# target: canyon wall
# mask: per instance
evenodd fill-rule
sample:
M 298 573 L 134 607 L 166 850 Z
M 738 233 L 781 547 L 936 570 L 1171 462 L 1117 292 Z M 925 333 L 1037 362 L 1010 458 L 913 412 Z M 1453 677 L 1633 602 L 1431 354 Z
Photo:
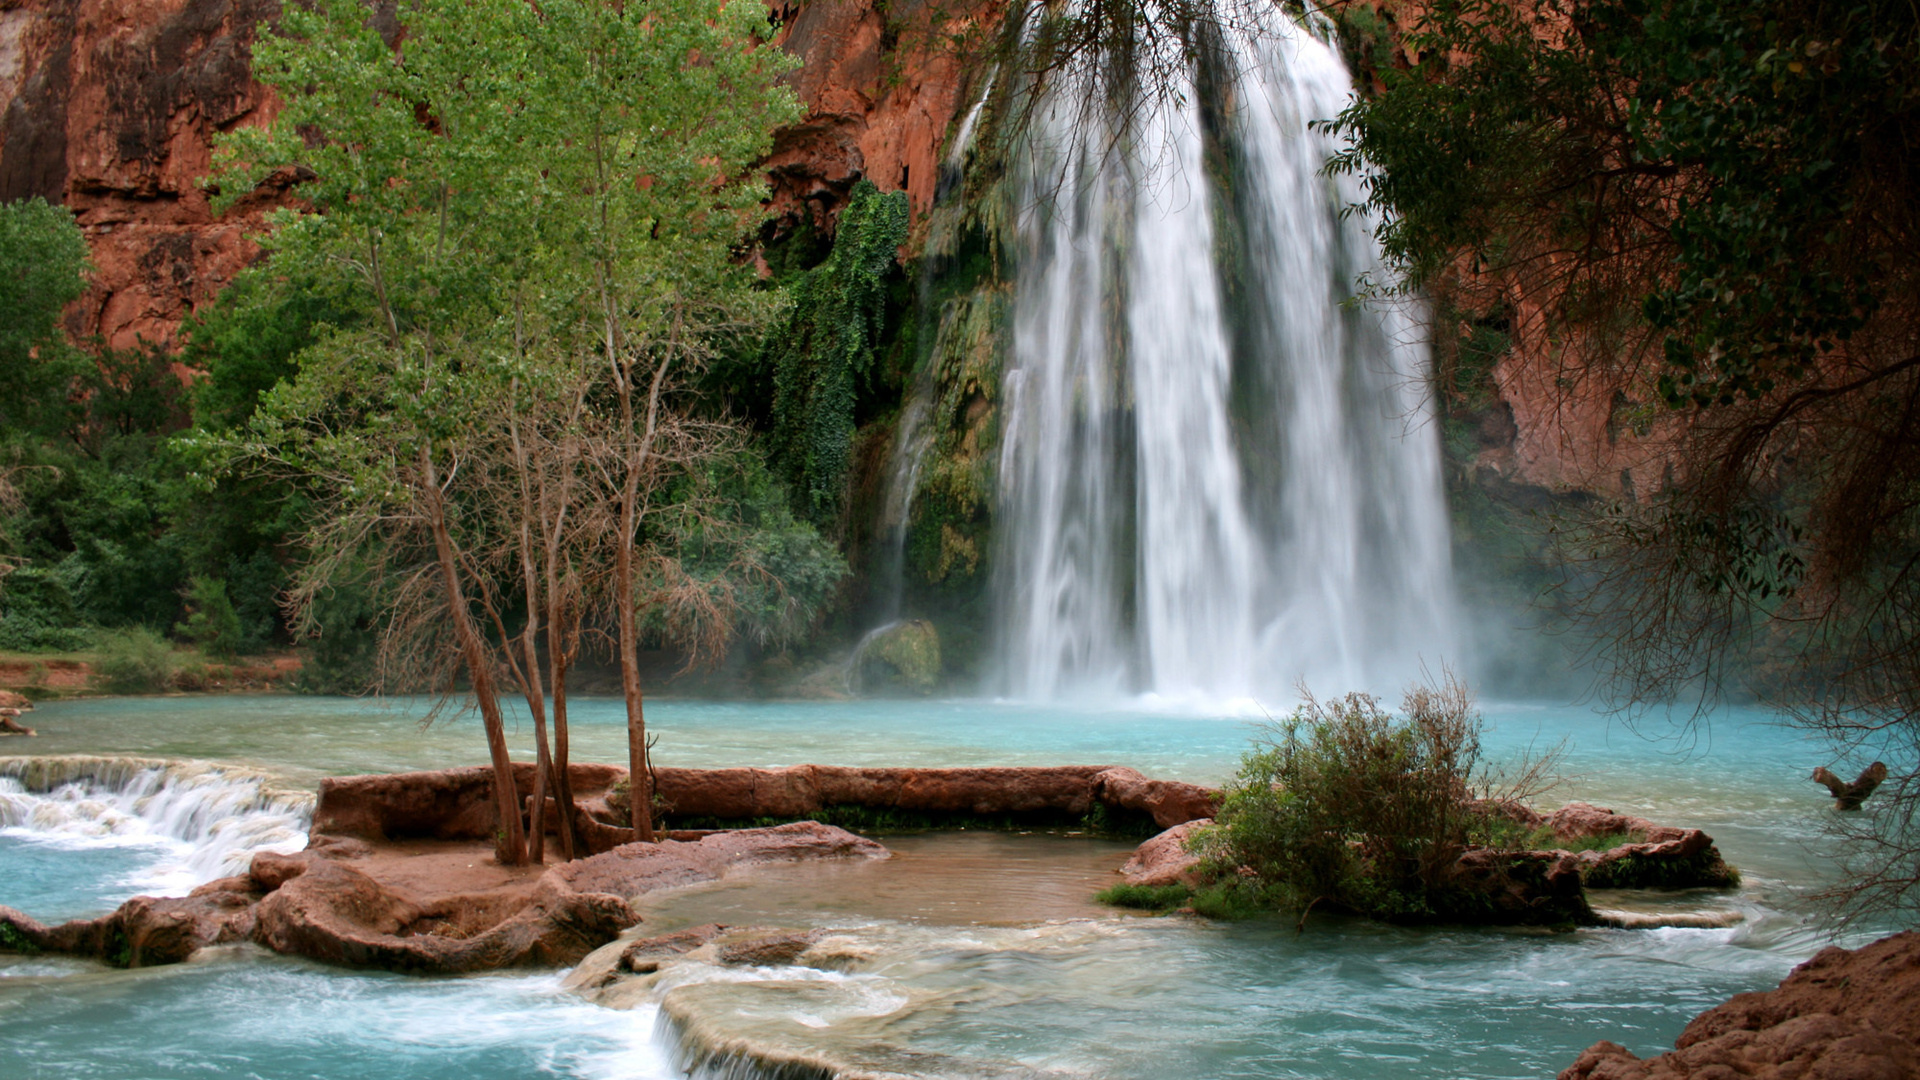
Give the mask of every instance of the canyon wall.
M 251 78 L 251 46 L 280 10 L 279 0 L 0 0 L 0 202 L 37 196 L 69 206 L 90 241 L 95 284 L 69 313 L 68 328 L 77 338 L 101 337 L 109 346 L 172 345 L 181 322 L 260 255 L 252 239 L 264 212 L 291 196 L 286 184 L 216 216 L 199 181 L 211 172 L 216 133 L 271 122 L 279 106 L 272 92 Z M 964 50 L 993 27 L 1000 6 L 992 1 L 955 17 L 922 0 L 886 6 L 867 0 L 820 0 L 774 6 L 781 44 L 805 61 L 790 80 L 810 109 L 806 120 L 778 133 L 768 163 L 783 228 L 803 218 L 828 228 L 854 182 L 865 176 L 886 190 L 906 190 L 921 213 L 933 204 L 939 151 L 967 80 Z M 391 0 L 375 5 L 378 19 L 390 26 Z

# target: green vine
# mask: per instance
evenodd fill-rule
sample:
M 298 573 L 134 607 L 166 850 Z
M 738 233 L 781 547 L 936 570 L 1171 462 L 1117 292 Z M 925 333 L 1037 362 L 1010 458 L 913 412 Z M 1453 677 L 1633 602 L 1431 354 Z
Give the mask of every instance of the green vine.
M 793 288 L 795 307 L 785 327 L 767 344 L 767 355 L 775 371 L 774 442 L 777 463 L 793 486 L 804 513 L 819 523 L 836 517 L 850 464 L 858 381 L 868 378 L 884 327 L 888 276 L 909 230 L 909 204 L 904 192 L 883 193 L 864 179 L 855 185 L 840 218 L 835 245 L 825 261 L 805 274 Z

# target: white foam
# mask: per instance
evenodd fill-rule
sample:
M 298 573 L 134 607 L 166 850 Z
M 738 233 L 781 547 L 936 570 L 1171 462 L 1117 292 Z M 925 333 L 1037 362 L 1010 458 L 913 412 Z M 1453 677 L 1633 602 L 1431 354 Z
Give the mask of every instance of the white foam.
M 313 807 L 312 795 L 276 787 L 270 773 L 209 763 L 126 758 L 69 757 L 0 759 L 0 833 L 40 843 L 74 848 L 147 847 L 156 850 L 155 861 L 126 884 L 153 895 L 181 895 L 206 882 L 245 871 L 254 854 L 262 851 L 291 852 L 304 848 Z

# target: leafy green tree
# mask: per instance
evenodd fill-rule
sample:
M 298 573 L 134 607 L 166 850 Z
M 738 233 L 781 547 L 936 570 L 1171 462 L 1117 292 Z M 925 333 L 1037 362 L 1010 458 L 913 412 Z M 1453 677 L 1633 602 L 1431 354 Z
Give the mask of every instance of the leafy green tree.
M 286 108 L 271 131 L 238 133 L 226 143 L 226 199 L 280 168 L 306 168 L 317 178 L 302 189 L 313 211 L 284 211 L 275 220 L 271 265 L 290 280 L 342 280 L 366 318 L 328 328 L 298 354 L 298 376 L 265 392 L 248 430 L 225 445 L 306 478 L 318 503 L 309 564 L 293 595 L 314 598 L 351 565 L 380 580 L 381 632 L 410 651 L 383 651 L 382 662 L 431 669 L 439 657 L 458 657 L 493 751 L 504 859 L 526 857 L 523 821 L 508 770 L 497 673 L 504 672 L 534 710 L 540 796 L 549 769 L 543 680 L 533 644 L 543 625 L 556 684 L 572 654 L 596 569 L 610 565 L 605 591 L 625 683 L 634 774 L 644 778 L 645 729 L 637 670 L 641 604 L 659 573 L 683 580 L 650 515 L 665 511 L 677 478 L 702 459 L 716 425 L 691 422 L 675 399 L 676 380 L 734 337 L 758 332 L 773 306 L 730 252 L 764 212 L 749 166 L 768 148 L 772 126 L 798 116 L 792 93 L 774 83 L 789 61 L 757 41 L 765 13 L 757 4 L 555 2 L 422 0 L 403 9 L 404 45 L 389 49 L 356 0 L 326 0 L 286 11 L 280 33 L 256 47 L 256 75 L 281 91 Z M 555 778 L 565 792 L 564 725 L 557 711 Z M 519 635 L 508 632 L 516 601 L 525 621 Z M 675 586 L 667 600 L 701 592 Z

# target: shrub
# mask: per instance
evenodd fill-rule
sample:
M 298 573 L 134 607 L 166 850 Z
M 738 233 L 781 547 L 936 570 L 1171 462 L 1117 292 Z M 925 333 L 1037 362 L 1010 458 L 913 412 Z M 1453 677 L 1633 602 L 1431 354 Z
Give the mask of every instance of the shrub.
M 166 688 L 173 672 L 174 662 L 171 647 L 161 636 L 142 626 L 123 630 L 106 632 L 101 635 L 95 671 L 105 689 L 116 694 L 154 693 Z
M 1163 886 L 1149 886 L 1126 884 L 1118 884 L 1101 891 L 1095 895 L 1095 901 L 1114 907 L 1161 912 L 1169 911 L 1186 905 L 1194 893 L 1185 885 L 1176 883 Z
M 1238 776 L 1227 786 L 1217 824 L 1198 843 L 1223 885 L 1204 902 L 1230 911 L 1261 903 L 1303 914 L 1319 904 L 1391 921 L 1427 921 L 1461 909 L 1460 897 L 1445 896 L 1447 874 L 1464 849 L 1491 837 L 1489 815 L 1475 807 L 1476 796 L 1518 797 L 1535 794 L 1554 756 L 1526 764 L 1515 781 L 1503 784 L 1481 767 L 1481 719 L 1465 689 L 1449 678 L 1440 688 L 1416 688 L 1407 694 L 1400 717 L 1384 711 L 1373 697 L 1358 693 L 1325 703 L 1309 698 L 1244 756 Z

